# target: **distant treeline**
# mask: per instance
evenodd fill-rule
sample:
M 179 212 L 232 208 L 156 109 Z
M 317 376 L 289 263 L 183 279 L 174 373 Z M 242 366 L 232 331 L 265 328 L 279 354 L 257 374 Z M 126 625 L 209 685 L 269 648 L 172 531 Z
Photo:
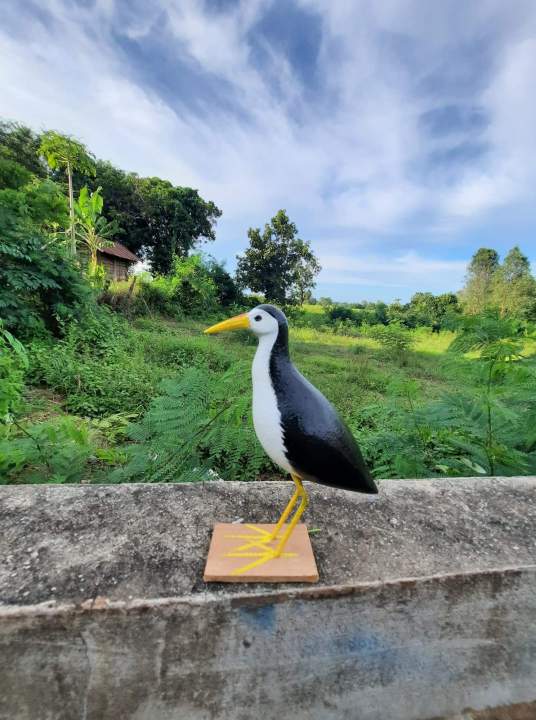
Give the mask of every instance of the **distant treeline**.
M 457 326 L 460 315 L 475 315 L 487 312 L 495 312 L 502 317 L 510 317 L 525 321 L 536 321 L 536 280 L 531 273 L 529 260 L 521 251 L 518 246 L 514 246 L 507 254 L 501 264 L 497 251 L 483 247 L 477 250 L 470 261 L 464 287 L 457 293 L 452 292 L 436 295 L 429 292 L 416 292 L 407 304 L 397 300 L 389 304 L 382 302 L 338 303 L 327 297 L 322 297 L 318 300 L 311 298 L 309 303 L 322 305 L 331 323 L 337 325 L 341 331 L 352 326 L 398 323 L 408 328 L 427 326 L 436 329 L 453 329 Z

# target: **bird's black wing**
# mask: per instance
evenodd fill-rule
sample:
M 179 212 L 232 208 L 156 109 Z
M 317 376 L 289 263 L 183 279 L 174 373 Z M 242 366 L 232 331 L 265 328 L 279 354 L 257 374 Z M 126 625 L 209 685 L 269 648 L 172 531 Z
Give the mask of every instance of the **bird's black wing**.
M 360 450 L 353 436 L 332 405 L 320 392 L 299 373 L 288 359 L 284 364 L 278 362 L 272 365 L 271 370 L 283 427 L 285 445 L 289 462 L 301 477 L 334 487 L 366 493 L 378 493 L 377 487 L 364 461 Z

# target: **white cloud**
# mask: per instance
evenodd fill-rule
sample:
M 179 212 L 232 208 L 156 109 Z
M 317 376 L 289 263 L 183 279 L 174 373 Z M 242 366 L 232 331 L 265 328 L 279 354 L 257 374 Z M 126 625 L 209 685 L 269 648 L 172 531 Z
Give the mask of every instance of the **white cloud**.
M 0 77 L 4 115 L 41 128 L 56 128 L 80 136 L 98 156 L 141 174 L 158 175 L 195 187 L 222 208 L 224 238 L 235 241 L 227 227 L 246 241 L 246 227 L 264 223 L 279 207 L 287 208 L 305 236 L 314 235 L 320 248 L 341 231 L 350 235 L 341 265 L 330 255 L 321 280 L 344 283 L 357 247 L 377 248 L 351 270 L 364 280 L 404 287 L 452 272 L 453 282 L 464 275 L 457 260 L 444 267 L 426 258 L 430 237 L 439 236 L 448 256 L 448 238 L 483 220 L 497 207 L 515 208 L 531 199 L 536 181 L 536 101 L 532 88 L 536 62 L 536 5 L 529 0 L 506 5 L 500 0 L 483 0 L 462 9 L 449 3 L 424 3 L 420 0 L 387 0 L 380 2 L 333 0 L 295 0 L 320 20 L 322 30 L 314 90 L 309 92 L 284 51 L 258 34 L 256 23 L 272 4 L 267 0 L 242 0 L 217 13 L 195 0 L 139 4 L 117 28 L 117 2 L 106 0 L 74 12 L 67 0 L 50 0 L 40 5 L 55 19 L 48 27 L 21 10 L 19 33 L 0 28 Z M 195 105 L 179 94 L 174 101 L 134 72 L 130 59 L 117 45 L 117 31 L 140 44 L 166 17 L 169 24 L 166 37 L 168 56 L 176 58 L 178 74 L 187 62 L 201 77 L 212 79 L 228 94 L 228 104 L 209 97 Z M 488 123 L 480 127 L 455 127 L 447 134 L 425 132 L 422 114 L 456 106 L 479 109 Z M 397 238 L 413 231 L 429 236 L 409 254 L 400 249 L 407 238 L 400 239 L 394 261 L 384 261 L 378 247 L 387 236 L 391 254 Z M 466 143 L 482 143 L 486 152 L 445 167 L 435 158 Z M 252 32 L 264 56 L 262 67 L 254 59 Z M 474 50 L 464 62 L 456 55 Z
M 404 298 L 412 288 L 439 293 L 458 289 L 461 285 L 467 268 L 467 260 L 446 260 L 425 258 L 413 250 L 409 250 L 386 259 L 383 255 L 366 253 L 351 257 L 340 254 L 335 255 L 323 254 L 319 258 L 323 269 L 318 281 L 322 283 L 376 287 L 397 288 L 403 291 Z

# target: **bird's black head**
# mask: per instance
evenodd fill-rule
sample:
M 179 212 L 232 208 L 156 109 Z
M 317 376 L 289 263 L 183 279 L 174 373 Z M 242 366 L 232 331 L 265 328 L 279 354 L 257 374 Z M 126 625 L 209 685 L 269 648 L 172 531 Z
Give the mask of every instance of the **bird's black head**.
M 274 344 L 274 350 L 288 354 L 288 323 L 285 314 L 278 308 L 270 304 L 262 304 L 257 306 L 252 310 L 248 314 L 250 321 L 250 327 L 253 332 L 258 335 L 277 333 L 277 337 Z
M 284 326 L 288 327 L 287 319 L 284 313 L 280 309 L 273 305 L 269 304 L 262 304 L 257 306 L 257 308 L 261 309 L 270 314 L 277 321 L 279 326 Z

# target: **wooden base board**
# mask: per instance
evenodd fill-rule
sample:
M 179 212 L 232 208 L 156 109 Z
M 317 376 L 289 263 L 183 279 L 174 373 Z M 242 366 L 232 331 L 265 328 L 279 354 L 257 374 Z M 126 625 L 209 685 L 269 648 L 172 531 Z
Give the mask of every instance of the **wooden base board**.
M 204 582 L 318 582 L 319 576 L 306 524 L 297 524 L 285 547 L 282 555 L 277 558 L 270 558 L 268 550 L 276 546 L 276 540 L 269 544 L 261 542 L 274 530 L 274 524 L 239 524 L 217 523 L 214 528 L 204 574 Z M 285 525 L 280 532 L 280 537 L 285 529 Z

